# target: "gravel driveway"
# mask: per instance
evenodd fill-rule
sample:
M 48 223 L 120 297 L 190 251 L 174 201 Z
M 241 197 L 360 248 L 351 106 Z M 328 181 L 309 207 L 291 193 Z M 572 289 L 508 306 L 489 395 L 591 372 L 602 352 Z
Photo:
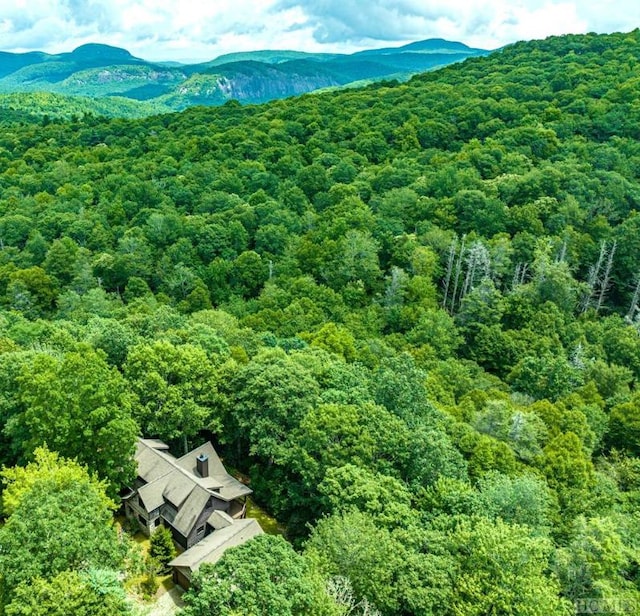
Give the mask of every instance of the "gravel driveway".
M 144 616 L 174 616 L 184 604 L 181 597 L 184 591 L 180 587 L 175 587 L 160 596 L 153 606 L 150 606 L 149 610 L 144 612 Z

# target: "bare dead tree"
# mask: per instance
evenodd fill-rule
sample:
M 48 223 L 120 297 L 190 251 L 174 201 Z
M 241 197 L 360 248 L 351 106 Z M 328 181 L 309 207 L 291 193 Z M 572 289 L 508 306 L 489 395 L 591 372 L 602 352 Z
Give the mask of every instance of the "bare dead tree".
M 529 266 L 527 263 L 519 262 L 516 266 L 513 278 L 511 287 L 513 291 L 517 286 L 523 285 L 528 273 Z
M 447 267 L 444 282 L 444 289 L 443 296 L 442 307 L 446 309 L 448 296 L 452 273 L 456 255 L 458 241 L 456 237 L 452 242 L 449 248 L 449 253 L 447 263 Z
M 587 281 L 587 289 L 582 298 L 580 308 L 582 313 L 586 312 L 593 304 L 597 314 L 602 307 L 607 293 L 610 287 L 611 281 L 610 276 L 617 244 L 615 240 L 610 247 L 604 239 L 600 245 L 600 249 L 597 261 L 594 265 L 589 268 L 589 273 Z
M 557 257 L 556 262 L 564 262 L 566 259 L 567 246 L 567 242 L 568 241 L 564 240 L 559 253 Z
M 327 582 L 326 586 L 327 594 L 341 607 L 341 613 L 345 616 L 381 616 L 381 612 L 372 604 L 368 600 L 366 597 L 358 601 L 355 596 L 351 582 L 348 577 L 340 576 L 333 576 Z
M 472 244 L 468 251 L 466 262 L 467 269 L 460 298 L 460 302 L 468 292 L 473 289 L 478 281 L 490 276 L 491 266 L 491 262 L 489 253 L 486 247 L 481 242 L 477 241 Z
M 596 264 L 590 267 L 587 282 L 587 288 L 582 299 L 580 308 L 582 313 L 587 311 L 591 304 L 596 291 L 600 274 L 600 270 L 606 256 L 606 241 L 601 242 L 599 255 Z
M 603 276 L 599 282 L 600 290 L 596 306 L 596 315 L 599 311 L 604 301 L 607 292 L 610 286 L 610 276 L 617 244 L 615 240 L 609 250 L 606 264 Z
M 465 243 L 466 235 L 463 235 L 457 260 L 455 272 L 453 293 L 451 299 L 451 303 L 450 312 L 453 313 L 461 274 L 462 272 L 463 257 L 465 252 Z
M 385 290 L 384 303 L 385 307 L 390 308 L 394 306 L 400 306 L 403 302 L 403 296 L 402 298 L 403 289 L 406 285 L 408 276 L 404 270 L 394 265 L 391 269 L 391 276 L 388 284 Z
M 640 300 L 640 274 L 637 275 L 637 280 L 634 292 L 629 310 L 626 315 L 625 320 L 630 323 L 634 320 L 636 313 L 638 309 L 638 304 Z

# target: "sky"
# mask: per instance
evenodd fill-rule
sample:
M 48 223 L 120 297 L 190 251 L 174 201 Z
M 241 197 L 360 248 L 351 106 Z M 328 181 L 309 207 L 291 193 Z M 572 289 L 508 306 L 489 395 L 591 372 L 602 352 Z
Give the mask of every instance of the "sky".
M 640 2 L 635 0 L 245 0 L 0 0 L 0 50 L 16 52 L 39 50 L 54 53 L 69 51 L 89 41 L 126 48 L 135 56 L 154 61 L 169 60 L 188 62 L 210 60 L 224 53 L 262 49 L 287 49 L 347 53 L 374 47 L 393 46 L 430 38 L 443 38 L 486 49 L 493 49 L 512 42 L 568 33 L 628 31 L 640 26 Z

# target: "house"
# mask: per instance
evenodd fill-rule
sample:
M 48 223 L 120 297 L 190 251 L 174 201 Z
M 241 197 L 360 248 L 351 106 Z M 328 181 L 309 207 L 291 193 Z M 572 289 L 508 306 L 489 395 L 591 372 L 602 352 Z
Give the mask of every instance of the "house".
M 208 442 L 179 458 L 172 456 L 167 445 L 161 441 L 152 439 L 139 439 L 136 446 L 135 458 L 138 468 L 138 475 L 132 490 L 123 497 L 125 512 L 129 519 L 136 519 L 145 534 L 150 535 L 158 525 L 163 524 L 171 530 L 175 543 L 183 549 L 187 550 L 218 529 L 231 526 L 228 521 L 241 520 L 246 515 L 246 498 L 253 490 L 228 474 L 211 443 Z
M 221 526 L 198 543 L 178 556 L 169 563 L 173 570 L 172 576 L 174 582 L 187 590 L 190 586 L 193 573 L 197 571 L 201 564 L 206 563 L 215 564 L 228 548 L 240 545 L 254 537 L 264 533 L 256 519 L 246 519 L 234 520 L 224 513 L 214 514 L 220 519 L 216 520 Z

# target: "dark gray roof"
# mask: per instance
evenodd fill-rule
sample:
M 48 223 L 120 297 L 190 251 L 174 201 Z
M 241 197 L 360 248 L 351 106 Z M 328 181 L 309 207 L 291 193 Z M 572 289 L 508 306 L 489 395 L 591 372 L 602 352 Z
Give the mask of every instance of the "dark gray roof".
M 174 527 L 180 531 L 185 537 L 189 534 L 195 525 L 198 518 L 205 508 L 211 495 L 204 489 L 200 487 L 194 487 L 188 498 L 180 508 L 175 518 L 172 523 Z
M 264 533 L 256 519 L 249 518 L 235 521 L 230 525 L 215 531 L 171 561 L 169 565 L 183 569 L 187 576 L 198 569 L 204 563 L 216 563 L 228 548 L 243 544 L 250 539 Z
M 150 483 L 156 479 L 165 475 L 173 469 L 172 456 L 156 446 L 158 441 L 143 439 L 139 439 L 137 443 L 135 457 L 137 464 L 138 472 L 138 476 L 143 479 L 146 483 Z
M 223 500 L 228 501 L 250 494 L 251 490 L 245 485 L 237 480 L 228 473 L 225 468 L 217 453 L 210 442 L 207 442 L 177 460 L 177 464 L 182 468 L 190 473 L 194 476 L 199 478 L 199 484 L 210 490 L 214 490 L 217 496 Z M 196 458 L 202 454 L 208 457 L 208 477 L 201 478 L 198 474 L 197 469 Z
M 234 523 L 234 519 L 225 512 L 219 510 L 215 510 L 211 514 L 207 520 L 207 522 L 210 526 L 216 530 L 219 530 L 228 526 Z
M 210 442 L 207 442 L 186 454 L 177 460 L 177 464 L 191 473 L 198 476 L 196 460 L 203 453 L 208 459 L 209 477 L 228 474 L 226 470 L 215 450 Z
M 206 443 L 178 460 L 168 453 L 166 445 L 160 441 L 149 439 L 138 439 L 135 458 L 138 465 L 138 477 L 146 483 L 137 490 L 146 512 L 150 512 L 167 502 L 174 506 L 178 513 L 171 523 L 183 536 L 188 536 L 211 496 L 227 501 L 250 494 L 252 490 L 228 474 L 211 443 Z M 201 452 L 209 456 L 209 477 L 203 478 L 196 474 L 195 459 Z
M 161 507 L 165 501 L 163 496 L 170 474 L 168 474 L 157 479 L 148 484 L 143 485 L 138 491 L 138 494 L 146 511 L 150 512 Z

